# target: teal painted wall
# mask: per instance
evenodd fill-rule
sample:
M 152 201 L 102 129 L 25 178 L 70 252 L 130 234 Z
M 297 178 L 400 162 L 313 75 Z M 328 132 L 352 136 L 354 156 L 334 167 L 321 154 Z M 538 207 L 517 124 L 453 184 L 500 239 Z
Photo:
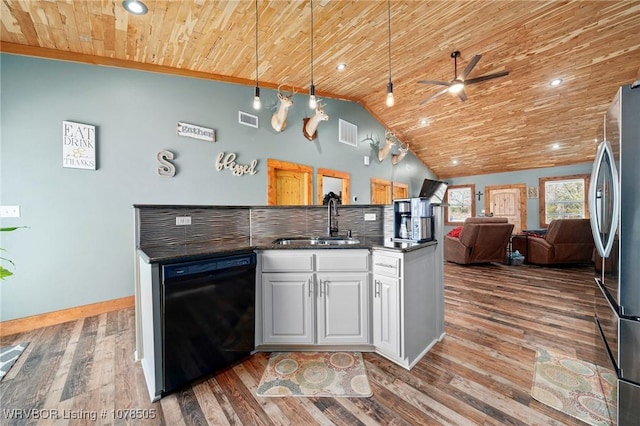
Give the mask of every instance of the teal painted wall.
M 262 89 L 263 109 L 256 113 L 251 106 L 254 88 L 205 80 L 82 64 L 0 54 L 1 92 L 0 205 L 20 205 L 21 218 L 2 219 L 1 227 L 25 225 L 30 228 L 0 235 L 3 255 L 16 263 L 15 276 L 0 282 L 0 320 L 7 320 L 132 295 L 134 241 L 133 204 L 266 205 L 266 159 L 271 158 L 351 173 L 351 194 L 358 197 L 358 204 L 369 204 L 371 177 L 410 184 L 410 195 L 417 195 L 423 178 L 435 176 L 411 154 L 395 167 L 388 157 L 382 164 L 376 161 L 368 141 L 353 147 L 338 142 L 338 118 L 357 124 L 360 141 L 372 133 L 384 140 L 384 128 L 357 103 L 324 99 L 330 120 L 320 124 L 317 140 L 310 142 L 302 136 L 302 118 L 310 113 L 305 95 L 296 95 L 285 132 L 277 133 L 270 126 L 272 111 L 264 106 L 276 102 L 275 91 Z M 62 168 L 62 124 L 64 120 L 96 125 L 98 170 L 94 171 Z M 257 175 L 234 177 L 228 170 L 216 171 L 215 158 L 221 152 L 236 152 L 240 164 L 258 160 Z M 214 143 L 178 136 L 175 129 L 178 121 L 214 128 L 218 140 Z M 177 174 L 173 179 L 157 175 L 156 152 L 166 149 L 174 152 Z M 260 127 L 256 129 L 238 124 L 238 110 L 259 116 Z M 364 155 L 371 155 L 371 166 L 363 165 Z
M 565 176 L 579 174 L 591 174 L 592 163 L 579 163 L 579 164 L 546 168 L 531 169 L 522 171 L 470 176 L 447 179 L 448 183 L 452 185 L 474 184 L 476 193 L 479 191 L 485 193 L 485 187 L 495 185 L 524 184 L 528 187 L 538 187 L 539 183 L 538 179 L 544 177 Z M 539 212 L 540 203 L 538 198 L 527 199 L 527 229 L 540 229 Z M 485 199 L 483 194 L 480 200 L 476 197 L 476 215 L 479 215 L 484 207 Z M 593 153 L 595 157 L 596 146 L 594 145 Z M 446 229 L 453 228 L 452 226 Z

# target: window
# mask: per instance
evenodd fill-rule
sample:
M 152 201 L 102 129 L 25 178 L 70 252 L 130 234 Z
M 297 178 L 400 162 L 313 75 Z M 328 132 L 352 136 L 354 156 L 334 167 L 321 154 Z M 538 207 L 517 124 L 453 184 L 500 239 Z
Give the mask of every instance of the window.
M 589 181 L 589 175 L 573 175 L 539 179 L 540 207 L 540 227 L 547 227 L 550 222 L 555 219 L 576 218 L 588 218 L 587 196 Z
M 465 219 L 475 216 L 475 199 L 474 195 L 475 191 L 475 185 L 472 184 L 468 185 L 450 185 L 447 190 L 446 201 L 445 201 L 448 206 L 446 209 L 446 216 L 445 225 L 459 225 L 463 223 Z

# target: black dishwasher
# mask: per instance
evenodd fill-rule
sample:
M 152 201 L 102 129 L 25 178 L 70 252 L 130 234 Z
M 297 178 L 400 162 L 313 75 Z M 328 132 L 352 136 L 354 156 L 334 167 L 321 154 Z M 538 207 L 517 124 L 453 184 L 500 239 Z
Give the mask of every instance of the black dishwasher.
M 162 315 L 163 387 L 166 394 L 236 363 L 251 354 L 255 347 L 255 281 L 256 255 L 252 252 L 204 259 L 194 261 L 162 265 Z

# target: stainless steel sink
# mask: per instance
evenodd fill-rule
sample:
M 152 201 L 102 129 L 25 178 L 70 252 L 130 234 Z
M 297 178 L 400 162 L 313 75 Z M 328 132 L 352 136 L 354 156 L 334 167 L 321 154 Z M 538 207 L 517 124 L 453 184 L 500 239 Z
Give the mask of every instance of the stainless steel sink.
M 360 240 L 350 237 L 290 237 L 273 240 L 273 244 L 277 245 L 298 246 L 334 246 L 359 244 Z

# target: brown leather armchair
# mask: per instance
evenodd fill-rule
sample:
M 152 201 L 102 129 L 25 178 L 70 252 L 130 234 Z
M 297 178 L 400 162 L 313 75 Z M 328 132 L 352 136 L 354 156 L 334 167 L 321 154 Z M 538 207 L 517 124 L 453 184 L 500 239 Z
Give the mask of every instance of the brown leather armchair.
M 517 250 L 525 256 L 525 262 L 542 265 L 581 263 L 588 263 L 593 261 L 594 244 L 589 219 L 558 219 L 552 221 L 548 226 L 546 234 L 542 237 L 538 237 L 530 235 L 515 235 L 512 239 L 512 251 Z
M 459 237 L 455 237 L 448 235 L 444 237 L 444 258 L 448 261 L 460 264 L 499 262 L 504 263 L 506 259 L 506 251 L 514 226 L 513 224 L 508 223 L 506 218 L 502 217 L 488 217 L 484 218 L 469 218 L 465 220 L 461 231 Z

